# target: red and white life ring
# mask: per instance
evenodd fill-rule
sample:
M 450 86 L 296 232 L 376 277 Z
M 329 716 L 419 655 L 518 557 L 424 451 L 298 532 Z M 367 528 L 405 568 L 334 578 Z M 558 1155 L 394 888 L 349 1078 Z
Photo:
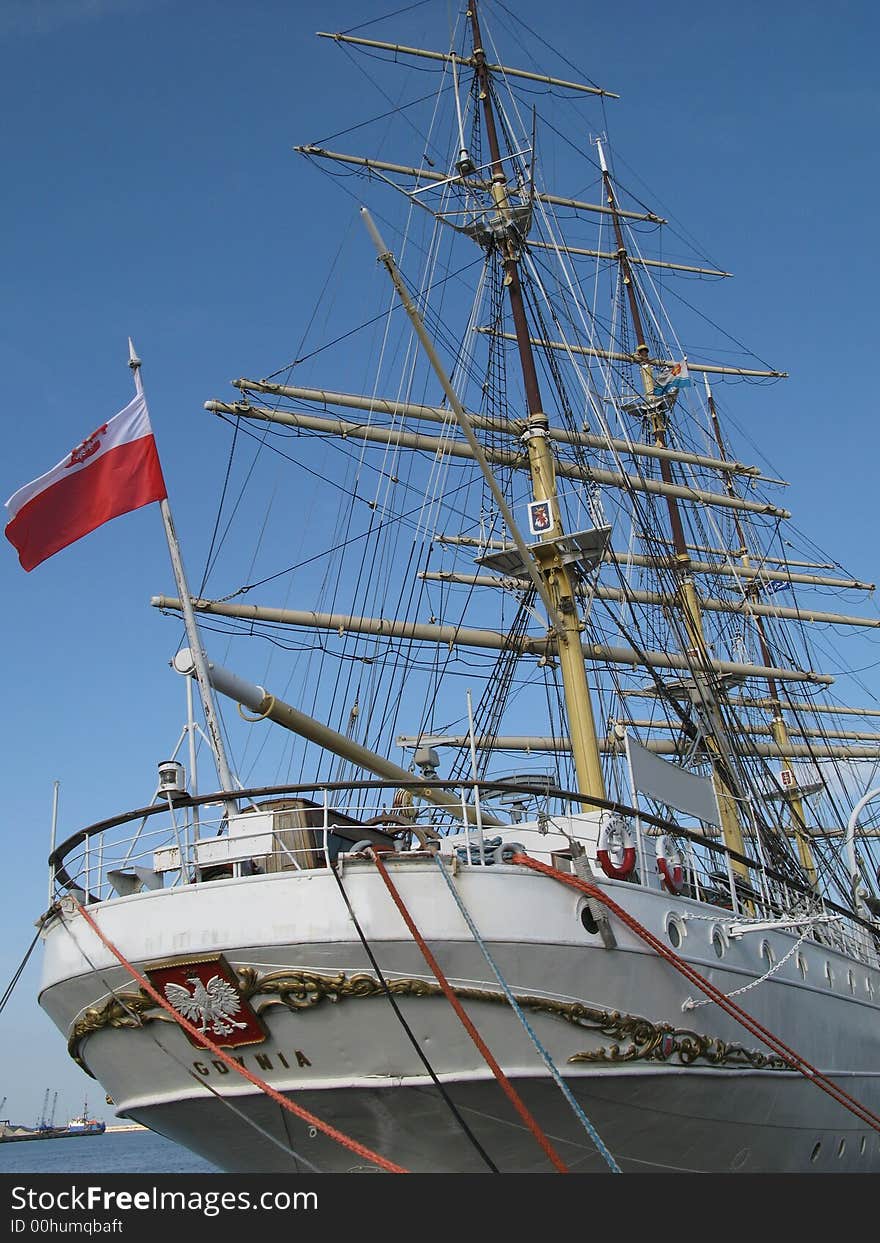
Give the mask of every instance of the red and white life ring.
M 634 870 L 636 858 L 635 840 L 627 823 L 619 816 L 604 818 L 601 825 L 597 847 L 597 859 L 606 876 L 616 879 L 626 879 Z
M 680 853 L 668 837 L 664 835 L 657 839 L 656 846 L 656 855 L 658 870 L 665 888 L 673 894 L 680 894 L 684 886 L 684 874 L 682 858 Z

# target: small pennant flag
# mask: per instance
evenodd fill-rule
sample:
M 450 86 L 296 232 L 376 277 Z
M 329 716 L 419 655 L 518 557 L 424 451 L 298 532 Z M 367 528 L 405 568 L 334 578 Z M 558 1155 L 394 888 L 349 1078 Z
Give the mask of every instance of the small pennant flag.
M 686 361 L 682 360 L 682 362 L 673 364 L 658 373 L 654 385 L 654 395 L 662 395 L 676 392 L 683 387 L 689 386 L 691 382 Z
M 785 591 L 791 591 L 791 583 L 787 580 L 772 580 L 763 582 L 763 589 L 765 594 L 772 595 Z

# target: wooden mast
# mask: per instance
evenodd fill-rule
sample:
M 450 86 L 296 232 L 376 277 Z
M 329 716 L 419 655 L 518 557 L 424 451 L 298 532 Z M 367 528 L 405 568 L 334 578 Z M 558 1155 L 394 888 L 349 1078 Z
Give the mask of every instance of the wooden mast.
M 721 744 L 725 733 L 711 685 L 711 661 L 704 634 L 701 611 L 677 499 L 668 493 L 666 497 L 673 541 L 678 596 L 688 641 L 687 655 L 692 660 L 694 681 L 699 695 L 700 707 L 709 718 L 712 728 L 705 738 L 713 756 L 713 778 L 725 844 L 740 855 L 745 853 L 744 841 L 734 794 L 723 772 L 727 765 Z M 667 409 L 664 403 L 654 398 L 655 383 L 648 344 L 645 339 L 632 271 L 617 209 L 617 202 L 601 143 L 597 143 L 604 189 L 611 212 L 617 245 L 617 254 L 636 338 L 636 352 L 656 446 L 666 448 Z M 668 485 L 673 483 L 669 458 L 659 457 L 661 479 Z M 748 878 L 748 867 L 734 859 L 732 866 L 743 878 Z
M 548 438 L 549 421 L 543 408 L 519 273 L 519 237 L 513 224 L 506 172 L 502 162 L 492 102 L 489 66 L 482 45 L 476 0 L 471 0 L 468 10 L 474 42 L 473 59 L 479 87 L 492 170 L 491 193 L 497 212 L 497 239 L 516 336 L 529 416 L 523 438 L 526 444 L 534 499 L 549 503 L 552 526 L 542 534 L 536 555 L 559 621 L 556 634 L 572 748 L 579 789 L 593 797 L 605 798 L 605 787 L 598 742 L 581 641 L 581 624 L 574 582 L 553 542 L 563 533 L 556 488 L 555 465 Z

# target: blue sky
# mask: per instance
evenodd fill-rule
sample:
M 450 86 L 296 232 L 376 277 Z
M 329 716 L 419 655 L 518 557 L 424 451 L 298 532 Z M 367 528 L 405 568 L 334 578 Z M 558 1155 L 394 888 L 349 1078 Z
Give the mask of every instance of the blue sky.
M 267 375 L 295 356 L 341 237 L 346 237 L 352 298 L 375 265 L 370 243 L 356 219 L 356 203 L 291 151 L 389 107 L 367 76 L 314 30 L 347 30 L 402 5 L 214 0 L 8 0 L 1 6 L 3 158 L 0 372 L 4 380 L 2 499 L 46 470 L 131 397 L 126 337 L 134 338 L 190 580 L 201 578 L 228 449 L 227 433 L 201 407 L 206 398 L 229 396 L 232 377 Z M 606 106 L 616 160 L 653 208 L 679 223 L 734 279 L 711 288 L 710 314 L 770 364 L 791 374 L 759 408 L 760 425 L 746 428 L 792 488 L 787 498 L 800 526 L 860 577 L 874 582 L 879 572 L 873 521 L 878 440 L 874 395 L 879 261 L 876 154 L 880 107 L 875 57 L 880 21 L 870 3 L 741 3 L 735 6 L 637 0 L 626 9 L 549 0 L 537 6 L 509 0 L 509 6 L 591 79 L 622 96 Z M 17 967 L 46 903 L 46 871 L 53 782 L 60 781 L 60 838 L 95 820 L 151 800 L 157 763 L 177 742 L 184 711 L 181 683 L 167 668 L 180 628 L 148 606 L 151 594 L 174 592 L 158 511 L 152 507 L 115 521 L 26 575 L 6 542 L 1 550 L 5 881 L 0 966 L 4 988 Z M 63 1041 L 36 1005 L 36 956 L 0 1016 L 3 1116 L 32 1123 L 48 1087 L 59 1092 L 59 1113 L 102 1104 L 102 1092 L 68 1060 Z M 359 33 L 442 49 L 452 6 L 434 0 Z M 486 0 L 485 19 L 503 43 L 507 15 Z M 544 67 L 568 78 L 572 66 L 548 51 Z M 344 150 L 364 150 L 357 134 L 335 141 Z M 877 669 L 864 674 L 876 694 Z

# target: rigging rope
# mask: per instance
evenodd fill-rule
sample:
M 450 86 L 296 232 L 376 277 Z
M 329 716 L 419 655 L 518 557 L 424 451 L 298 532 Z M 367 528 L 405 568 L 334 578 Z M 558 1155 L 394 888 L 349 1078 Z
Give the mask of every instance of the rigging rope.
M 406 1021 L 373 953 L 372 949 L 357 918 L 337 868 L 331 865 L 330 869 L 338 886 L 342 897 L 364 949 L 395 1013 L 416 1052 L 448 1106 L 469 1139 L 493 1173 L 501 1173 L 470 1128 L 439 1079 Z
M 395 904 L 452 1007 L 516 1110 L 559 1173 L 569 1173 L 569 1170 L 533 1117 L 484 1042 L 453 991 L 447 979 L 410 915 L 384 865 L 378 852 L 372 847 L 365 852 L 373 861 Z
M 293 1159 L 298 1174 L 300 1164 L 316 1173 L 322 1172 L 292 1147 L 286 1121 L 287 1143 L 281 1140 L 233 1104 L 229 1097 L 225 1096 L 189 1066 L 171 1049 L 164 1044 L 157 1034 L 156 1025 L 152 1024 L 147 1031 L 156 1047 L 167 1057 L 174 1062 L 200 1086 L 213 1095 L 222 1106 L 240 1118 L 242 1122 Z M 125 994 L 118 991 L 100 968 L 95 963 L 75 933 L 69 922 L 64 922 L 63 927 L 73 942 L 77 950 L 106 988 L 108 995 L 112 996 L 132 1021 L 132 1027 L 141 1025 L 140 1016 L 129 1006 Z M 54 911 L 50 910 L 43 918 L 44 921 Z
M 172 1016 L 175 1022 L 194 1040 L 207 1049 L 231 1069 L 252 1083 L 283 1108 L 347 1148 L 391 1173 L 410 1173 L 407 1169 L 388 1160 L 352 1139 L 288 1099 L 222 1049 L 177 1011 L 125 957 L 122 953 L 107 937 L 83 905 L 71 896 L 73 906 L 100 940 L 152 1000 Z
M 502 975 L 490 952 L 463 903 L 438 852 L 434 857 L 437 865 L 458 908 L 496 977 L 508 1001 L 561 1091 L 613 1173 L 623 1173 L 596 1129 L 585 1114 L 557 1069 L 549 1053 L 541 1043 Z
M 510 861 L 548 876 L 601 902 L 625 924 L 669 963 L 744 1027 L 770 1048 L 788 1064 L 875 1130 L 880 1132 L 880 1117 L 855 1099 L 789 1047 L 701 975 L 683 959 L 678 956 L 600 888 L 521 853 L 516 853 Z
M 38 929 L 20 964 L 3 994 L 0 1000 L 0 1012 L 4 1008 L 24 970 L 29 959 L 40 937 L 40 929 Z

